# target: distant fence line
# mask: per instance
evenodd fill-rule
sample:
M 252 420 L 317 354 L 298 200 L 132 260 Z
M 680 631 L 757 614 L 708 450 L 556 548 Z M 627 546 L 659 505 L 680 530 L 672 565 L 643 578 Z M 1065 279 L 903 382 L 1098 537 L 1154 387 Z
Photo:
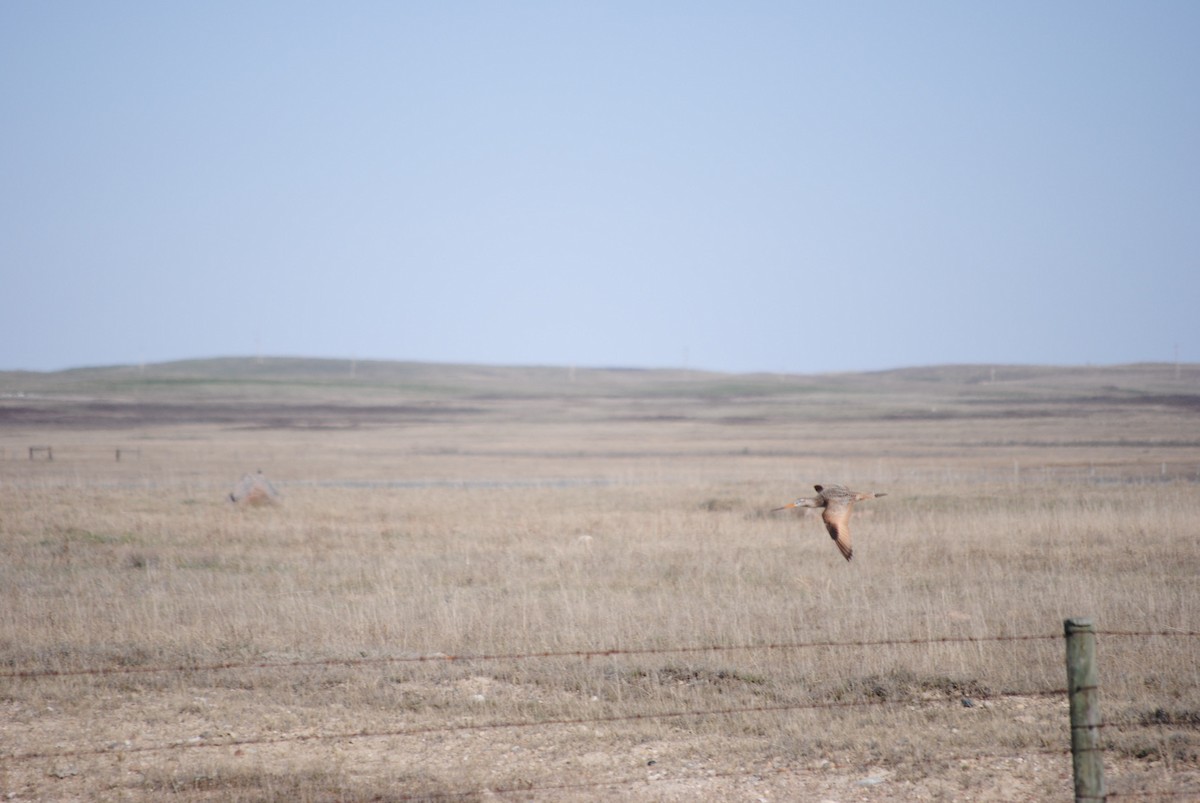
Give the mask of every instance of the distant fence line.
M 83 460 L 108 459 L 111 455 L 116 463 L 131 457 L 140 458 L 143 450 L 139 447 L 111 446 L 69 446 L 65 448 L 58 446 L 57 451 L 58 460 Z M 14 450 L 12 459 L 26 459 L 30 461 L 42 460 L 48 462 L 55 462 L 55 446 L 47 444 L 28 445 L 24 450 Z M 9 460 L 9 449 L 4 448 L 0 450 L 0 460 Z
M 1007 469 L 947 466 L 943 468 L 909 467 L 899 472 L 885 472 L 880 482 L 916 485 L 946 484 L 1030 486 L 1043 485 L 1108 486 L 1186 484 L 1200 483 L 1200 466 L 1129 463 L 1093 471 L 1085 467 L 1033 466 L 1021 469 L 1018 475 Z M 596 477 L 544 477 L 492 479 L 484 478 L 473 479 L 435 478 L 397 479 L 393 478 L 340 480 L 322 479 L 292 479 L 279 484 L 294 488 L 359 490 L 466 489 L 563 489 L 583 487 L 612 488 L 644 486 L 650 484 L 674 485 L 698 482 L 694 478 L 672 477 Z M 111 479 L 95 476 L 57 476 L 43 472 L 31 473 L 26 479 L 11 470 L 6 477 L 0 478 L 0 486 L 47 488 L 118 488 L 163 489 L 184 485 L 196 488 L 222 486 L 221 482 L 199 480 L 193 476 L 173 478 L 160 472 L 151 477 L 138 478 L 115 473 Z M 128 457 L 143 458 L 141 449 L 121 449 L 92 450 L 87 460 L 93 465 L 129 462 Z M 55 451 L 54 465 L 70 463 L 71 456 Z
M 945 466 L 907 465 L 902 469 L 884 467 L 877 472 L 882 480 L 912 478 L 924 481 L 1013 482 L 1067 482 L 1090 483 L 1181 480 L 1200 481 L 1200 461 L 1168 459 L 1174 449 L 1200 449 L 1200 442 L 1115 441 L 1111 443 L 1015 444 L 961 444 L 963 450 L 979 448 L 998 449 L 1012 448 L 1053 449 L 1089 448 L 1153 450 L 1155 457 L 1119 460 L 1103 459 L 1087 461 L 1038 461 L 1016 458 L 1009 463 L 996 462 L 989 466 Z M 116 462 L 143 455 L 140 446 L 69 444 L 32 444 L 19 450 L 0 449 L 0 459 L 29 461 L 39 459 L 53 462 L 75 460 Z M 803 460 L 804 454 L 784 454 L 768 450 L 738 449 L 732 448 L 727 451 L 680 452 L 670 455 L 682 458 L 759 457 L 768 458 L 785 456 Z M 644 454 L 634 451 L 612 454 L 605 452 L 585 453 L 573 452 L 522 452 L 514 456 L 556 458 L 624 458 L 634 460 L 644 457 L 659 458 L 665 456 L 657 452 Z M 456 456 L 469 457 L 479 455 L 460 451 Z M 509 456 L 509 453 L 492 453 L 487 456 Z M 378 480 L 386 485 L 389 480 Z M 363 481 L 369 487 L 372 481 Z

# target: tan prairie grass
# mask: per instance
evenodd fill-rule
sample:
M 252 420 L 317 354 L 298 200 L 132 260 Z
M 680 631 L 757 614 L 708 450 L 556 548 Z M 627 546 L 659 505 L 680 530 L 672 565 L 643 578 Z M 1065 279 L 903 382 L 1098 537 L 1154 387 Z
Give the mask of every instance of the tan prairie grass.
M 355 800 L 415 797 L 558 799 L 1063 799 L 1070 789 L 1062 619 L 1088 615 L 1101 630 L 1100 669 L 1112 789 L 1189 795 L 1197 790 L 1200 746 L 1200 482 L 1194 410 L 1177 402 L 1129 405 L 1121 393 L 1053 384 L 1005 389 L 1017 402 L 955 384 L 828 386 L 782 394 L 774 377 L 729 395 L 673 377 L 667 394 L 627 379 L 586 392 L 454 395 L 389 422 L 362 411 L 354 389 L 320 386 L 321 408 L 286 406 L 262 420 L 253 393 L 203 386 L 227 421 L 202 404 L 180 413 L 178 397 L 146 414 L 187 419 L 134 427 L 80 415 L 69 427 L 29 423 L 0 433 L 0 790 L 11 799 Z M 889 493 L 855 507 L 853 563 L 843 561 L 817 518 L 769 512 L 821 481 Z M 225 499 L 242 474 L 261 468 L 282 493 L 281 505 L 244 509 Z M 270 397 L 296 402 L 315 390 L 274 385 Z M 54 460 L 29 460 L 22 447 L 53 442 Z M 137 448 L 117 463 L 115 448 Z

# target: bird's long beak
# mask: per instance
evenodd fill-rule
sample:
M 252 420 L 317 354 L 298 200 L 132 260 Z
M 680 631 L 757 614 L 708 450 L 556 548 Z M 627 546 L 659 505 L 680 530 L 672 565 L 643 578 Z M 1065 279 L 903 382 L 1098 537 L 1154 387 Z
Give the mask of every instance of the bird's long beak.
M 797 507 L 796 503 L 792 502 L 785 505 L 781 507 L 773 509 L 771 512 L 775 512 L 778 511 Z

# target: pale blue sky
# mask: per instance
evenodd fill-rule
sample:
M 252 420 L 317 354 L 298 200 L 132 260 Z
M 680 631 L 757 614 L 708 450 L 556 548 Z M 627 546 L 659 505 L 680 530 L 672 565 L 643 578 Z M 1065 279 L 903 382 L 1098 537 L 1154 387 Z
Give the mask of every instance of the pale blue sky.
M 1192 2 L 377 2 L 11 2 L 0 3 L 0 369 L 48 369 L 213 356 L 274 355 L 577 366 L 681 366 L 731 371 L 845 371 L 958 362 L 1071 364 L 1200 359 L 1200 3 Z

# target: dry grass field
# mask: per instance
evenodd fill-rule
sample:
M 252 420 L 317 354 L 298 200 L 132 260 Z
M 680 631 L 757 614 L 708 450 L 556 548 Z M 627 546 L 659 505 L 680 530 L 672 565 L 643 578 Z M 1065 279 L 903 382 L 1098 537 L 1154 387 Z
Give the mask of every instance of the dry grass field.
M 1096 621 L 1108 788 L 1111 793 L 1200 800 L 1200 367 L 1156 365 L 1082 369 L 953 367 L 835 376 L 732 376 L 689 372 L 496 368 L 248 359 L 0 377 L 0 797 L 6 800 L 497 800 L 1064 800 L 1072 797 L 1062 620 L 1079 615 Z M 831 481 L 889 495 L 855 507 L 853 562 L 843 561 L 817 518 L 768 511 Z M 244 473 L 261 469 L 283 495 L 277 505 L 234 505 L 227 497 Z

